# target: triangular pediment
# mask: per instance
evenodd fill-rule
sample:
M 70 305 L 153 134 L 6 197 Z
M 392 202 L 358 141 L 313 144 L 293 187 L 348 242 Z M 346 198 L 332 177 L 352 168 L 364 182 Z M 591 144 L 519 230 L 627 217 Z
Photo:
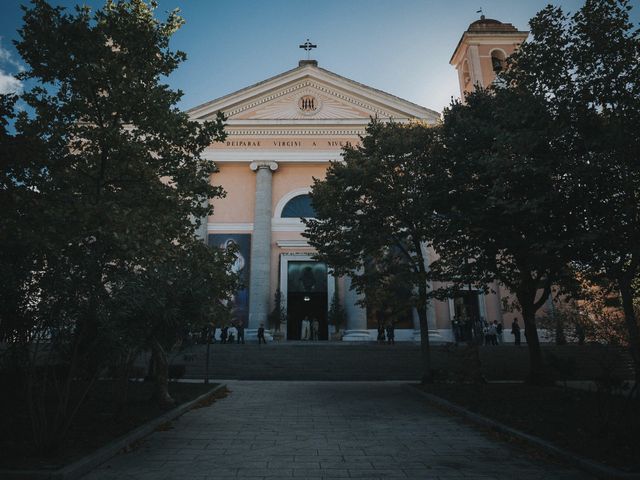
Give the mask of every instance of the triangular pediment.
M 373 116 L 388 117 L 393 116 L 392 112 L 349 96 L 330 87 L 308 79 L 258 99 L 248 104 L 242 104 L 230 111 L 225 112 L 230 119 L 241 120 L 283 120 L 324 119 L 353 119 L 360 118 L 367 119 Z
M 244 124 L 253 122 L 260 123 L 286 120 L 294 122 L 313 123 L 314 119 L 320 122 L 353 120 L 367 123 L 371 117 L 402 119 L 418 119 L 434 122 L 440 117 L 438 113 L 381 91 L 353 81 L 313 65 L 304 65 L 249 87 L 194 108 L 187 112 L 192 119 L 205 120 L 214 117 L 218 111 L 223 111 L 231 123 L 240 122 Z

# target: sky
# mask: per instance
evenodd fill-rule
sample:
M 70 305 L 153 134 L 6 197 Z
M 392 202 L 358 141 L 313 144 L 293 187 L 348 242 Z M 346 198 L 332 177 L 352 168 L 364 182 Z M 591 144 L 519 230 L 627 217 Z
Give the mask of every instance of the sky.
M 167 79 L 170 86 L 185 93 L 178 107 L 186 109 L 196 106 L 293 68 L 307 55 L 299 46 L 308 38 L 319 47 L 310 55 L 325 69 L 440 112 L 459 92 L 457 75 L 449 60 L 462 34 L 470 23 L 478 19 L 480 7 L 487 17 L 514 24 L 519 30 L 528 30 L 528 20 L 548 3 L 560 6 L 566 11 L 574 12 L 583 4 L 583 0 L 358 0 L 159 0 L 158 16 L 163 19 L 168 11 L 179 7 L 186 23 L 173 37 L 170 47 L 186 52 L 188 59 Z M 12 76 L 24 67 L 11 41 L 18 38 L 17 30 L 22 24 L 21 5 L 27 2 L 18 0 L 0 0 L 0 91 L 20 86 Z M 104 0 L 49 0 L 51 4 L 71 7 L 82 2 L 96 9 L 104 4 Z M 640 0 L 632 0 L 632 19 L 637 26 L 640 21 Z

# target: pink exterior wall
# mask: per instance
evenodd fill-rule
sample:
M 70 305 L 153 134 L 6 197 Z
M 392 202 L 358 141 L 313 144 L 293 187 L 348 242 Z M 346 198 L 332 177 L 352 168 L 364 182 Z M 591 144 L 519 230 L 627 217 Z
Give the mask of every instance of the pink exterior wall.
M 512 54 L 518 46 L 513 43 L 506 43 L 497 37 L 495 43 L 481 44 L 471 41 L 461 46 L 463 53 L 460 61 L 457 67 L 461 96 L 464 97 L 464 94 L 472 90 L 474 86 L 472 82 L 474 77 L 481 80 L 483 86 L 486 87 L 490 85 L 496 77 L 491 60 L 491 53 L 495 50 L 500 50 L 505 53 L 505 58 Z M 469 45 L 476 45 L 478 49 L 480 72 L 473 71 L 474 67 L 474 63 L 470 57 Z M 468 62 L 470 72 L 474 72 L 471 76 L 472 80 L 470 84 L 465 85 L 463 73 L 465 61 Z
M 281 199 L 292 191 L 304 188 L 310 188 L 313 183 L 313 177 L 324 179 L 326 171 L 329 164 L 327 163 L 298 164 L 281 162 L 273 176 L 272 185 L 272 211 L 274 216 L 276 213 L 276 206 Z M 313 253 L 313 249 L 309 248 L 291 247 L 281 248 L 276 243 L 281 240 L 303 240 L 301 232 L 293 231 L 272 231 L 271 260 L 271 291 L 275 292 L 279 285 L 280 266 L 279 261 L 281 253 Z M 273 223 L 277 222 L 276 218 Z
M 212 184 L 222 186 L 226 192 L 226 198 L 213 200 L 214 214 L 207 219 L 211 223 L 226 223 L 241 224 L 253 223 L 255 200 L 255 172 L 249 169 L 249 161 L 241 163 L 218 163 L 219 172 L 212 175 Z M 310 188 L 314 178 L 324 179 L 328 163 L 288 163 L 280 162 L 272 178 L 272 211 L 275 216 L 276 206 L 281 199 L 292 191 L 304 188 Z M 303 240 L 300 231 L 273 231 L 271 247 L 271 270 L 270 291 L 274 293 L 279 286 L 279 258 L 282 253 L 300 252 L 309 253 L 314 251 L 310 248 L 281 248 L 276 243 L 281 240 Z M 225 231 L 230 233 L 238 230 L 231 228 Z M 273 302 L 271 297 L 271 308 Z
M 294 190 L 306 187 L 310 187 L 313 183 L 313 177 L 324 179 L 326 170 L 329 164 L 325 163 L 291 164 L 293 163 L 279 163 L 278 170 L 273 174 L 272 193 L 272 210 L 275 215 L 275 207 L 282 197 Z
M 213 215 L 209 217 L 209 222 L 240 223 L 253 223 L 255 199 L 255 172 L 251 171 L 249 167 L 249 163 L 222 163 L 218 164 L 219 172 L 212 175 L 212 184 L 222 186 L 226 192 L 226 197 L 221 199 L 217 199 L 213 201 L 214 210 Z

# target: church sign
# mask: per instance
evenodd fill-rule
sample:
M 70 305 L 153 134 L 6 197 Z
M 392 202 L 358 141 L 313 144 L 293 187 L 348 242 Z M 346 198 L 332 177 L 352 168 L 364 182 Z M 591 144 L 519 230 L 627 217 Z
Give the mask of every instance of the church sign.
M 359 145 L 361 140 L 357 137 L 277 137 L 271 138 L 267 137 L 251 138 L 234 138 L 230 136 L 226 141 L 214 144 L 210 147 L 217 149 L 250 150 L 319 150 L 340 150 L 349 145 Z

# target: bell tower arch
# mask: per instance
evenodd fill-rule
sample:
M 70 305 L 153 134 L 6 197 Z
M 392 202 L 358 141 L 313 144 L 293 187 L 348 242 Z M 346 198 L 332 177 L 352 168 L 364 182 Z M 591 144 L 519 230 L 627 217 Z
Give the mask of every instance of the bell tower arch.
M 449 63 L 457 69 L 461 95 L 464 101 L 465 95 L 475 89 L 477 84 L 487 88 L 495 79 L 497 74 L 504 66 L 506 58 L 514 52 L 526 39 L 529 33 L 528 31 L 520 31 L 510 23 L 503 23 L 497 20 L 489 19 L 482 15 L 480 19 L 470 24 L 460 39 Z

